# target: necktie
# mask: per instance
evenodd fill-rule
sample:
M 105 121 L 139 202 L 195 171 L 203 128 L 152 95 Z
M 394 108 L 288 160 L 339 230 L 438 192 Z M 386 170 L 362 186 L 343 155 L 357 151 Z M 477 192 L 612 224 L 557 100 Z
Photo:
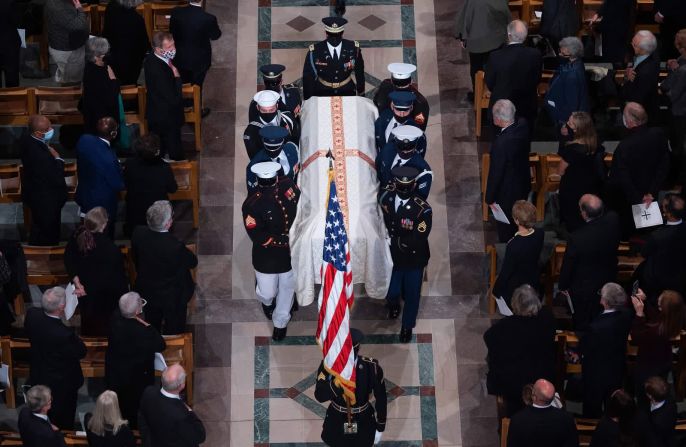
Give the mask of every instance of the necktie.
M 401 165 L 401 160 L 402 160 L 399 156 L 397 160 L 392 167 L 393 170 L 396 167 Z
M 333 54 L 333 58 L 335 62 L 338 62 L 338 54 L 335 48 L 334 47 Z

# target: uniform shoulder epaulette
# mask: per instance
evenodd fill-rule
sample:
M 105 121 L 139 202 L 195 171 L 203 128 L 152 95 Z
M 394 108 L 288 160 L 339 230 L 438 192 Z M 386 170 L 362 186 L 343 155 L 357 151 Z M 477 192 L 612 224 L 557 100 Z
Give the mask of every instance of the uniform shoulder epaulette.
M 394 192 L 396 188 L 394 183 L 389 183 L 385 185 L 381 188 L 385 191 Z
M 298 88 L 294 85 L 296 84 L 291 83 L 289 84 L 287 84 L 283 85 L 283 88 L 285 89 Z
M 309 47 L 309 51 L 312 51 L 310 52 L 314 51 L 315 47 L 315 45 L 314 44 L 310 44 Z
M 355 47 L 360 48 L 360 46 L 359 42 L 355 40 L 354 43 Z
M 378 360 L 370 357 L 360 356 L 360 358 L 364 361 L 372 363 L 374 363 L 378 364 Z
M 425 201 L 420 197 L 415 196 L 414 199 L 415 204 L 416 204 L 421 207 L 428 207 L 428 203 Z

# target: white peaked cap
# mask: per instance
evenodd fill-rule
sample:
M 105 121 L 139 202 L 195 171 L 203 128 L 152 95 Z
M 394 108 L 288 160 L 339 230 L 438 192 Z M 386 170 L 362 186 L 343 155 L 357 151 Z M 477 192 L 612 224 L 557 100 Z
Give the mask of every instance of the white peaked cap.
M 274 91 L 270 90 L 264 90 L 255 94 L 253 100 L 261 107 L 268 107 L 276 105 L 280 98 L 280 94 Z
M 387 66 L 389 71 L 395 79 L 407 79 L 416 71 L 417 67 L 413 64 L 401 63 L 392 63 Z
M 251 166 L 251 171 L 255 174 L 260 178 L 267 179 L 275 177 L 281 166 L 279 163 L 269 161 L 267 162 L 263 162 L 257 163 Z
M 393 135 L 400 140 L 404 140 L 413 141 L 417 139 L 423 135 L 422 130 L 417 127 L 409 125 L 401 125 L 392 130 Z

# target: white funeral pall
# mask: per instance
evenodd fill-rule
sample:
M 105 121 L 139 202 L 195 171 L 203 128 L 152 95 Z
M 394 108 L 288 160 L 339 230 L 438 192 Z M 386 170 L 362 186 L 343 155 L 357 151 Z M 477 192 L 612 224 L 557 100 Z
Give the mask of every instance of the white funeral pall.
M 300 148 L 301 170 L 298 181 L 302 193 L 298 206 L 297 216 L 290 231 L 292 265 L 296 276 L 296 294 L 300 305 L 307 305 L 315 300 L 314 284 L 322 282 L 320 276 L 327 204 L 329 159 L 326 155 L 330 150 L 335 159 L 333 163 L 338 197 L 344 215 L 351 254 L 353 280 L 354 284 L 364 284 L 367 295 L 373 298 L 385 298 L 391 275 L 392 261 L 387 240 L 387 233 L 377 201 L 379 185 L 374 165 L 376 154 L 374 124 L 378 112 L 371 100 L 360 97 L 312 97 L 302 105 L 302 132 Z

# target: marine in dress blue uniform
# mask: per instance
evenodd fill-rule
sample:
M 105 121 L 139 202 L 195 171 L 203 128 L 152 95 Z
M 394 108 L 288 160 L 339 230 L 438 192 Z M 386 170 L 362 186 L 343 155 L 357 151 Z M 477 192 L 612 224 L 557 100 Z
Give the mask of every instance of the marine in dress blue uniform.
M 313 96 L 352 96 L 364 94 L 365 87 L 364 62 L 359 42 L 343 39 L 343 31 L 347 20 L 340 17 L 327 17 L 322 20 L 327 36 L 326 40 L 310 45 L 303 67 L 303 94 L 305 101 Z
M 288 135 L 288 131 L 282 127 L 274 126 L 260 128 L 260 134 L 263 144 L 263 149 L 252 158 L 246 170 L 246 181 L 249 194 L 253 193 L 258 186 L 258 176 L 252 171 L 252 167 L 257 163 L 270 161 L 279 163 L 281 167 L 277 175 L 280 177 L 286 176 L 291 179 L 294 183 L 297 183 L 297 175 L 300 169 L 299 162 L 299 151 L 297 145 L 290 141 L 285 141 Z
M 426 130 L 430 110 L 428 101 L 425 98 L 412 83 L 412 73 L 416 71 L 416 66 L 412 64 L 400 63 L 392 63 L 388 65 L 388 69 L 392 76 L 390 79 L 385 79 L 378 88 L 373 100 L 380 113 L 390 107 L 390 101 L 389 94 L 394 91 L 409 91 L 414 93 L 416 97 L 413 106 L 412 117 L 422 130 Z
M 418 195 L 426 200 L 430 191 L 433 175 L 430 166 L 416 150 L 417 145 L 419 138 L 424 134 L 421 130 L 413 126 L 406 125 L 398 127 L 392 130 L 393 138 L 386 145 L 377 156 L 376 161 L 376 167 L 378 179 L 382 188 L 393 181 L 391 170 L 397 166 L 410 166 L 420 170 L 417 179 L 417 186 L 416 191 Z
M 377 153 L 388 143 L 393 129 L 402 125 L 412 125 L 421 129 L 421 127 L 413 120 L 411 115 L 414 101 L 416 97 L 412 92 L 397 91 L 390 93 L 391 103 L 391 107 L 381 112 L 375 123 L 375 137 Z M 417 144 L 417 150 L 423 158 L 426 151 L 426 137 L 422 135 Z
M 280 164 L 273 162 L 264 162 L 253 165 L 251 169 L 258 177 L 258 189 L 247 197 L 242 206 L 244 226 L 252 242 L 252 261 L 256 277 L 256 295 L 262 304 L 266 316 L 272 320 L 274 327 L 272 338 L 277 342 L 285 338 L 294 300 L 295 278 L 291 265 L 289 231 L 295 217 L 300 191 L 289 177 L 277 177 L 277 173 L 281 168 Z
M 412 330 L 415 326 L 419 306 L 423 273 L 430 257 L 428 238 L 432 225 L 432 208 L 416 191 L 416 178 L 419 172 L 416 168 L 407 166 L 398 166 L 391 171 L 395 182 L 384 187 L 379 193 L 379 201 L 390 238 L 390 245 L 393 267 L 389 288 L 386 299 L 389 310 L 389 318 L 394 319 L 398 317 L 401 309 L 400 300 L 404 300 L 401 331 L 399 337 L 401 342 L 406 343 L 412 339 Z
M 251 160 L 263 147 L 262 140 L 259 133 L 261 128 L 269 126 L 278 126 L 286 128 L 289 133 L 288 140 L 298 144 L 300 136 L 299 131 L 299 127 L 290 112 L 283 112 L 278 109 L 279 94 L 270 90 L 259 91 L 254 97 L 254 100 L 257 104 L 258 112 L 258 116 L 256 120 L 251 120 L 244 132 L 243 137 L 244 142 L 248 156 Z
M 302 102 L 299 88 L 293 84 L 283 84 L 283 71 L 287 68 L 279 64 L 270 64 L 259 67 L 263 78 L 265 90 L 271 90 L 277 92 L 281 97 L 278 103 L 278 109 L 283 112 L 290 112 L 295 119 L 299 121 L 301 106 Z M 250 121 L 254 121 L 258 117 L 257 103 L 252 99 L 249 108 L 249 117 Z
M 351 406 L 351 422 L 356 425 L 355 433 L 347 433 L 343 426 L 348 424 L 348 410 L 343 390 L 335 384 L 334 377 L 324 367 L 322 362 L 318 370 L 314 396 L 320 402 L 330 402 L 323 425 L 321 438 L 330 447 L 370 447 L 380 440 L 385 429 L 387 413 L 387 397 L 383 370 L 376 359 L 358 355 L 363 335 L 361 331 L 351 327 L 350 331 L 355 355 L 356 375 L 355 404 Z M 369 402 L 372 392 L 375 398 L 374 406 Z

